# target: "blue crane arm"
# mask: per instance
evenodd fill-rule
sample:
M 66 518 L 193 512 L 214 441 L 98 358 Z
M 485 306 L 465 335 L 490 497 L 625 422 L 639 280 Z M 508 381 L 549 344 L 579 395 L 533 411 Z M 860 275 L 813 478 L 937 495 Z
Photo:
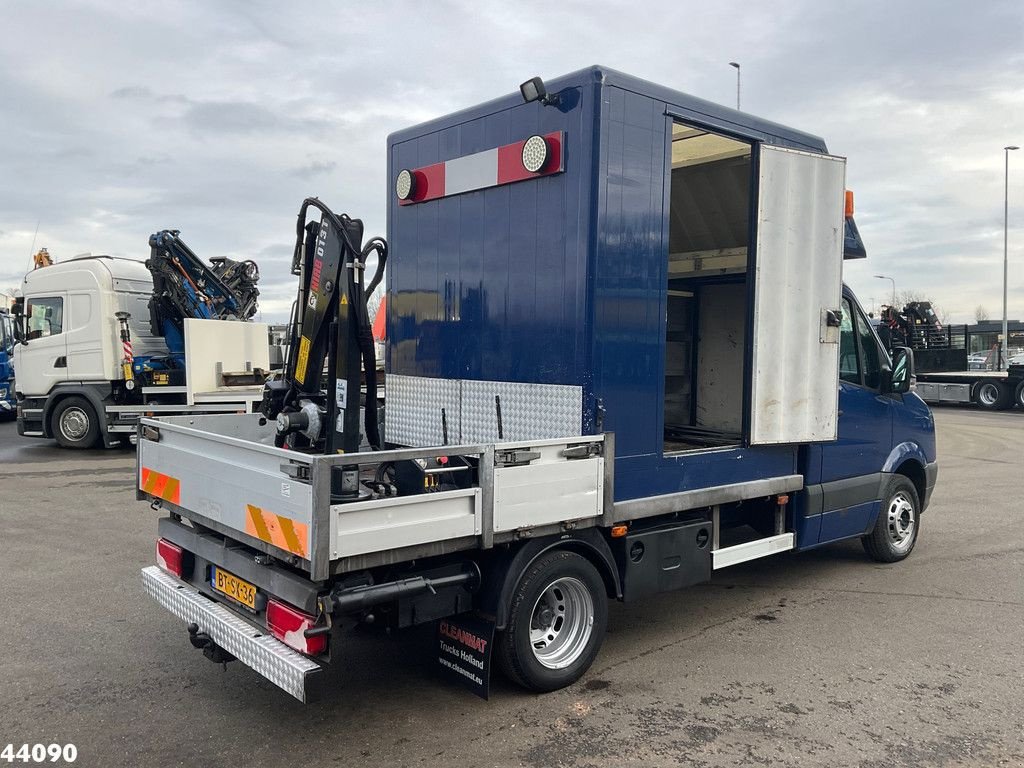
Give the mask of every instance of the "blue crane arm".
M 184 320 L 189 318 L 204 319 L 249 320 L 257 311 L 259 269 L 254 262 L 217 258 L 205 263 L 181 240 L 178 230 L 163 230 L 152 235 L 149 240 L 151 254 L 146 264 L 153 277 L 153 292 L 150 302 L 151 329 L 154 334 L 164 337 L 172 354 L 183 352 Z

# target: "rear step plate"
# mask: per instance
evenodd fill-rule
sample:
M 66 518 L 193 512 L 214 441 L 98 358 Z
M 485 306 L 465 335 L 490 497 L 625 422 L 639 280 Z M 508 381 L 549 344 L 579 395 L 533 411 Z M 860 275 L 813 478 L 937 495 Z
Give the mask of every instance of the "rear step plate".
M 147 593 L 174 615 L 190 624 L 194 623 L 219 646 L 271 682 L 301 701 L 306 702 L 312 678 L 324 670 L 319 664 L 293 650 L 271 635 L 243 620 L 227 608 L 202 595 L 192 586 L 168 574 L 156 566 L 149 566 L 141 571 L 144 588 Z

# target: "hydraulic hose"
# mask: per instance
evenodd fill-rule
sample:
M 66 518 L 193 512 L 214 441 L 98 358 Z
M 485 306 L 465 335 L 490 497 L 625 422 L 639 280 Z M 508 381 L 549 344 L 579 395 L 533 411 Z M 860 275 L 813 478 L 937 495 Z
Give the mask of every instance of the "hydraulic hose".
M 375 237 L 368 241 L 361 254 L 365 263 L 367 256 L 375 250 L 378 255 L 378 264 L 373 278 L 370 283 L 366 288 L 366 293 L 367 297 L 371 296 L 380 283 L 382 279 L 388 255 L 388 247 L 386 241 L 380 237 Z
M 346 283 L 346 289 L 356 322 L 356 341 L 364 371 L 366 383 L 366 395 L 364 425 L 367 440 L 373 449 L 378 450 L 382 447 L 379 429 L 379 418 L 377 406 L 377 388 L 376 365 L 371 321 L 368 316 L 366 300 L 381 282 L 387 259 L 387 245 L 385 239 L 378 237 L 371 238 L 362 249 L 351 240 L 345 222 L 356 221 L 344 214 L 337 215 L 317 198 L 306 198 L 301 205 L 296 224 L 297 241 L 293 258 L 293 273 L 297 272 L 298 265 L 302 263 L 306 229 L 306 219 L 308 208 L 313 207 L 320 211 L 323 220 L 331 224 L 352 256 L 364 263 L 369 255 L 375 251 L 378 255 L 377 268 L 369 286 L 364 290 L 362 270 L 354 270 Z M 289 349 L 289 360 L 293 356 Z
M 361 316 L 358 322 L 359 328 L 358 340 L 366 382 L 366 396 L 364 424 L 367 440 L 375 450 L 380 450 L 382 446 L 379 428 L 379 415 L 377 405 L 377 384 L 375 351 L 372 330 L 372 322 L 368 316 L 367 301 L 381 281 L 386 263 L 388 250 L 384 238 L 376 237 L 367 242 L 360 255 L 364 265 L 368 256 L 375 251 L 378 255 L 377 267 L 373 279 L 363 292 L 363 301 L 358 304 L 359 309 L 357 314 Z

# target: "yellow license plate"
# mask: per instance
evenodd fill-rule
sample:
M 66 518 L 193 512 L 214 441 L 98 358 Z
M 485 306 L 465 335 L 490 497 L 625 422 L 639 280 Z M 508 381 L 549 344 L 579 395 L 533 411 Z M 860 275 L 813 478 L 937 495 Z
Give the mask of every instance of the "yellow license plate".
M 213 588 L 217 591 L 255 611 L 257 590 L 256 586 L 214 566 L 211 581 Z

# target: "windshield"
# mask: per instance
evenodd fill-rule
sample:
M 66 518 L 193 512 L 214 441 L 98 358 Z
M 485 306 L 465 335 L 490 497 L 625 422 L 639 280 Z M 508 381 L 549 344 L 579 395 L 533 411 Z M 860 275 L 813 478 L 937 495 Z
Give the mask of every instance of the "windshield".
M 13 330 L 11 324 L 11 319 L 9 315 L 0 315 L 0 351 L 10 351 L 13 346 Z

